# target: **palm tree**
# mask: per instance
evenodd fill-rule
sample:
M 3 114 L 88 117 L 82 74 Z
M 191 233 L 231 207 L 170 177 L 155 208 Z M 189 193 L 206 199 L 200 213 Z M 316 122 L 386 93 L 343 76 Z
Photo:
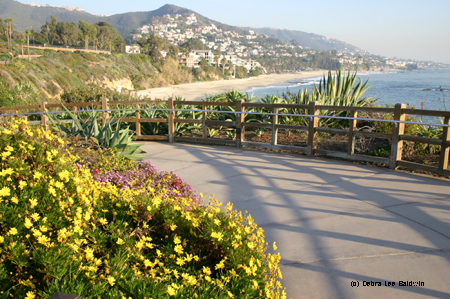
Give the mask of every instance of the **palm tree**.
M 25 30 L 24 34 L 26 35 L 27 39 L 27 48 L 28 58 L 30 61 L 29 48 L 29 37 L 31 33 L 29 30 Z
M 8 44 L 11 48 L 11 42 L 12 26 L 12 18 L 8 18 L 6 19 L 5 20 L 6 27 L 7 33 L 6 31 L 7 35 Z
M 227 60 L 225 57 L 221 59 L 221 62 L 223 70 L 223 75 L 224 73 L 224 68 Z

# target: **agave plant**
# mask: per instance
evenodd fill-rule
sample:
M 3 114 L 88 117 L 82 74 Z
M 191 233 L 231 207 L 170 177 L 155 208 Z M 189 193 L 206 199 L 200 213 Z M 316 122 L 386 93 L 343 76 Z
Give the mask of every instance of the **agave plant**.
M 308 105 L 311 101 L 318 101 L 319 105 L 338 106 L 345 106 L 364 107 L 373 105 L 378 101 L 373 99 L 373 97 L 365 98 L 361 97 L 373 86 L 368 86 L 368 80 L 363 83 L 361 79 L 357 77 L 356 73 L 352 74 L 349 72 L 346 77 L 340 70 L 333 76 L 330 70 L 328 76 L 324 76 L 320 81 L 318 87 L 315 83 L 311 93 L 306 89 L 302 89 L 296 95 L 289 92 L 283 93 L 282 96 L 288 103 L 297 104 L 304 104 Z M 320 118 L 320 126 L 339 126 L 342 122 L 338 120 Z M 345 111 L 331 111 L 320 111 L 320 115 L 335 116 L 347 116 Z M 358 78 L 359 82 L 356 83 Z
M 100 126 L 98 123 L 98 114 L 93 110 L 87 122 L 77 118 L 70 110 L 63 106 L 67 113 L 72 119 L 72 126 L 70 129 L 65 127 L 58 119 L 47 114 L 50 121 L 59 132 L 61 134 L 65 136 L 74 136 L 84 140 L 93 140 L 101 148 L 108 148 L 113 149 L 116 155 L 125 157 L 134 160 L 142 160 L 142 157 L 138 156 L 139 153 L 145 153 L 140 148 L 141 144 L 137 144 L 131 143 L 132 141 L 133 132 L 129 128 L 121 129 L 120 124 L 120 119 L 114 120 L 109 119 Z

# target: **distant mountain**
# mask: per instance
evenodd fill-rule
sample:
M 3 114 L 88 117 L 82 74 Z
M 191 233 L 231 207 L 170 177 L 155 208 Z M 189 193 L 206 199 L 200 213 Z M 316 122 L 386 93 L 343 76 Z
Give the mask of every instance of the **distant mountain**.
M 173 5 L 167 4 L 154 11 L 142 12 L 132 12 L 107 16 L 97 16 L 84 11 L 74 10 L 69 10 L 64 8 L 47 6 L 42 7 L 32 6 L 20 3 L 14 0 L 0 0 L 0 19 L 12 18 L 15 30 L 23 32 L 28 29 L 32 29 L 39 31 L 41 26 L 45 24 L 46 21 L 50 21 L 50 15 L 56 16 L 57 21 L 68 22 L 76 22 L 82 20 L 92 24 L 102 21 L 106 21 L 117 29 L 124 39 L 137 28 L 150 23 L 154 18 L 169 14 L 178 14 L 195 13 L 197 17 L 198 22 L 206 24 L 213 24 L 224 30 L 233 30 L 242 34 L 246 30 L 253 30 L 258 33 L 273 36 L 283 41 L 287 41 L 296 40 L 300 46 L 321 50 L 343 50 L 346 48 L 350 51 L 357 51 L 358 48 L 340 41 L 314 34 L 291 30 L 270 28 L 247 28 L 230 26 L 222 23 L 211 20 L 191 10 Z
M 243 29 L 252 30 L 259 34 L 263 34 L 277 38 L 283 42 L 289 42 L 292 40 L 296 40 L 301 46 L 319 50 L 323 51 L 334 50 L 340 50 L 342 51 L 346 49 L 352 52 L 356 52 L 360 51 L 360 49 L 350 44 L 323 36 L 312 33 L 308 33 L 300 31 L 284 29 L 266 28 L 247 27 Z
M 74 10 L 72 11 L 62 8 L 52 7 L 48 6 L 44 7 L 37 7 L 23 4 L 13 0 L 0 0 L 0 17 L 4 20 L 12 17 L 14 29 L 22 32 L 28 29 L 33 29 L 40 32 L 40 27 L 45 24 L 46 21 L 50 21 L 50 17 L 51 15 L 55 16 L 58 21 L 71 22 L 77 22 L 81 20 L 91 23 L 95 23 L 105 19 L 94 15 L 93 15 L 83 11 L 78 11 Z

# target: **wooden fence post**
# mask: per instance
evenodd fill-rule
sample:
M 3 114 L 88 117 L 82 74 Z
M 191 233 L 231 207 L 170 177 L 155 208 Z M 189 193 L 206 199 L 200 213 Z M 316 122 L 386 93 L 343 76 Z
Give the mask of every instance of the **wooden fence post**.
M 41 124 L 44 129 L 44 130 L 48 130 L 48 116 L 44 113 L 48 111 L 46 107 L 47 101 L 46 103 L 45 101 L 40 103 L 40 112 L 42 112 L 41 117 Z
M 272 145 L 277 145 L 277 140 L 278 130 L 276 127 L 276 126 L 278 123 L 278 115 L 273 115 L 272 118 Z M 278 114 L 278 108 L 273 108 L 272 112 Z
M 174 121 L 175 117 L 175 111 L 169 111 L 168 118 L 168 135 L 169 143 L 173 143 L 174 141 L 175 129 L 175 125 Z M 174 104 L 173 102 L 174 100 L 171 96 L 168 100 L 168 109 L 174 109 Z
M 207 112 L 203 111 L 202 114 L 202 139 L 207 139 L 208 137 L 208 132 L 206 122 L 207 116 Z M 202 104 L 202 110 L 206 110 L 206 105 L 204 104 Z
M 135 115 L 136 123 L 135 121 L 136 131 L 136 139 L 141 137 L 141 126 L 140 122 L 141 114 L 140 110 L 141 106 L 140 104 L 136 104 L 136 108 Z
M 73 106 L 72 108 L 72 112 L 74 115 L 77 120 L 78 118 L 77 110 L 78 110 L 77 106 Z
M 449 127 L 443 127 L 442 138 L 441 152 L 440 155 L 439 164 L 437 172 L 439 174 L 443 174 L 444 170 L 448 169 L 449 160 L 450 146 L 450 132 Z M 448 116 L 444 118 L 444 124 L 449 125 L 450 123 L 450 116 L 449 118 Z
M 242 143 L 244 140 L 244 128 L 242 124 L 244 122 L 245 118 L 245 117 L 244 113 L 238 113 L 240 114 L 236 114 L 236 145 L 238 148 L 242 147 Z M 240 99 L 238 99 L 236 103 L 236 112 L 243 112 L 245 111 L 245 107 L 243 105 L 245 101 L 246 100 Z
M 314 154 L 314 150 L 316 147 L 316 137 L 317 133 L 315 129 L 318 127 L 319 122 L 319 118 L 315 117 L 310 117 L 309 124 L 308 135 L 307 152 L 307 156 L 313 156 Z M 320 103 L 317 101 L 311 101 L 308 113 L 310 115 L 319 115 L 320 110 L 316 110 L 316 105 Z
M 108 101 L 110 101 L 106 98 L 102 98 L 102 110 L 108 110 L 109 108 Z M 104 111 L 102 112 L 103 124 L 105 124 L 106 122 L 109 118 L 109 111 Z
M 397 169 L 397 161 L 401 160 L 402 156 L 403 142 L 399 136 L 404 134 L 405 124 L 403 123 L 394 123 L 394 126 L 392 138 L 391 152 L 390 161 L 390 169 Z M 399 104 L 399 103 L 395 105 L 394 116 L 394 120 L 404 121 L 406 116 L 406 115 L 402 113 L 402 109 L 406 108 L 406 104 Z
M 354 154 L 355 142 L 355 137 L 354 132 L 356 131 L 357 127 L 357 120 L 355 119 L 351 119 L 349 123 L 348 145 L 348 149 L 347 153 L 348 155 L 352 155 Z M 350 111 L 350 117 L 355 118 L 357 117 L 358 112 L 354 110 L 352 111 Z

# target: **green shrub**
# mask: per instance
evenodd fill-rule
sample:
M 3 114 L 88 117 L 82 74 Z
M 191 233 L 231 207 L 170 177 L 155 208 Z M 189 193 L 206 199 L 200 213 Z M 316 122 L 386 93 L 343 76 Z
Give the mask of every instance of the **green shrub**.
M 89 169 L 75 164 L 79 159 L 72 155 L 66 141 L 39 128 L 31 129 L 23 119 L 0 127 L 0 234 L 0 298 L 23 298 L 48 297 L 57 292 L 76 294 L 85 298 L 170 298 L 227 298 L 275 298 L 286 297 L 280 282 L 281 275 L 278 265 L 280 254 L 265 253 L 263 230 L 254 223 L 252 218 L 232 209 L 231 203 L 222 211 L 214 198 L 208 206 L 199 206 L 189 198 L 173 196 L 167 192 L 163 181 L 158 186 L 144 185 L 137 189 L 126 188 L 122 190 L 112 183 L 100 183 L 94 180 Z

